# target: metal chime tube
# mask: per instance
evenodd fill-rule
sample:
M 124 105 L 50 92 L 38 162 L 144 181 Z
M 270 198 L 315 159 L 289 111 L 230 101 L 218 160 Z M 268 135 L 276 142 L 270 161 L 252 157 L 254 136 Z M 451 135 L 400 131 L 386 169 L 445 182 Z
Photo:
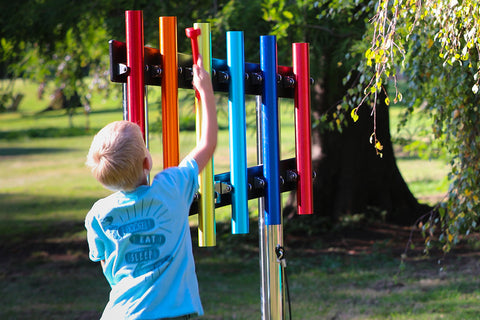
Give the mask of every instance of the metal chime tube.
M 200 247 L 216 246 L 216 232 L 215 217 L 214 190 L 213 175 L 214 177 L 213 164 L 213 158 L 208 163 L 205 168 L 200 174 L 199 181 L 201 198 L 200 198 L 198 219 L 199 223 L 198 229 L 199 245 Z M 193 28 L 202 30 L 198 40 L 198 44 L 199 52 L 202 57 L 204 67 L 207 72 L 211 73 L 211 40 L 210 23 L 195 23 Z M 196 114 L 197 142 L 200 138 L 201 129 L 201 107 L 197 98 L 196 101 Z
M 159 28 L 160 52 L 162 56 L 162 81 L 161 85 L 162 89 L 162 131 L 163 153 L 163 167 L 166 168 L 179 165 L 179 128 L 178 105 L 178 68 L 177 45 L 177 18 L 173 16 L 169 17 L 159 17 Z
M 145 101 L 144 82 L 144 42 L 143 19 L 143 12 L 137 10 L 125 11 L 126 27 L 126 50 L 127 66 L 130 70 L 127 79 L 127 120 L 135 123 L 139 125 L 143 133 L 144 139 L 146 139 L 145 112 L 144 105 Z
M 309 54 L 309 43 L 292 43 L 293 63 L 293 70 L 296 82 L 294 102 L 295 108 L 295 129 L 296 143 L 296 158 L 298 178 L 297 187 L 297 211 L 300 215 L 313 213 L 313 179 L 311 155 L 311 132 L 310 109 L 310 77 Z
M 233 188 L 232 195 L 232 217 L 231 221 L 233 234 L 244 234 L 249 232 L 249 224 L 248 201 L 247 193 L 248 189 L 248 183 L 246 147 L 246 121 L 245 98 L 245 68 L 243 31 L 229 31 L 227 34 L 227 63 L 230 75 L 228 108 L 229 112 L 229 134 L 230 156 L 230 181 Z

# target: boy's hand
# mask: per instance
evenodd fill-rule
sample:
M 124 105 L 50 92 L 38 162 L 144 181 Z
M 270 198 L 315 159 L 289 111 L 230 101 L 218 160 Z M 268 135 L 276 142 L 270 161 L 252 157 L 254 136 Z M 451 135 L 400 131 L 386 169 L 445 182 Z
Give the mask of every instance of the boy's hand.
M 212 92 L 213 94 L 213 89 L 209 73 L 204 69 L 203 64 L 203 59 L 201 55 L 198 56 L 197 64 L 193 64 L 193 83 L 194 89 L 198 91 L 201 96 L 203 96 L 207 93 Z
M 193 65 L 193 72 L 194 76 L 192 82 L 194 87 L 200 96 L 201 106 L 201 132 L 200 139 L 194 149 L 190 154 L 196 161 L 200 172 L 202 171 L 212 157 L 216 147 L 217 141 L 217 133 L 218 129 L 215 100 L 212 83 L 208 72 L 204 69 L 201 55 L 198 56 L 197 64 Z

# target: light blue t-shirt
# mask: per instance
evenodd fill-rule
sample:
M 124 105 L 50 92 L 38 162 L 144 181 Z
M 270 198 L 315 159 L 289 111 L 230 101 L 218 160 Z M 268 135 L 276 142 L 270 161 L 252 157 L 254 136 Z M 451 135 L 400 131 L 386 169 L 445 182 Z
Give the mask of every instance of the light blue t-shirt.
M 166 169 L 156 175 L 150 186 L 141 186 L 131 192 L 117 192 L 96 202 L 88 214 L 85 223 L 91 260 L 96 261 L 105 260 L 103 272 L 111 287 L 110 297 L 101 319 L 106 320 L 155 319 L 192 314 L 203 315 L 193 257 L 190 230 L 188 220 L 189 209 L 195 193 L 198 188 L 198 168 L 194 159 L 187 157 L 179 166 Z

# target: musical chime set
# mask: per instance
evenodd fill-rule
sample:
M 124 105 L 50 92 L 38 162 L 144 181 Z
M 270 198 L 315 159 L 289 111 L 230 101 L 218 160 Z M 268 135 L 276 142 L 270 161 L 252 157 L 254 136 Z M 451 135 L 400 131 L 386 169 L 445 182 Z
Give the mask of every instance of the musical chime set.
M 165 168 L 178 165 L 179 155 L 178 88 L 192 89 L 192 66 L 196 61 L 198 54 L 202 54 L 204 67 L 211 75 L 214 92 L 228 92 L 230 160 L 230 172 L 214 175 L 212 159 L 199 176 L 199 191 L 191 207 L 191 214 L 198 214 L 199 247 L 216 246 L 215 208 L 231 205 L 232 217 L 232 234 L 244 234 L 249 232 L 249 219 L 248 200 L 259 198 L 259 219 L 262 319 L 284 319 L 284 275 L 283 220 L 281 214 L 281 192 L 296 190 L 298 214 L 313 214 L 313 176 L 311 156 L 310 88 L 309 43 L 292 43 L 292 67 L 281 66 L 277 64 L 276 36 L 260 36 L 260 64 L 245 62 L 243 31 L 227 31 L 226 36 L 226 60 L 211 58 L 210 23 L 197 23 L 184 31 L 192 43 L 192 55 L 177 52 L 177 21 L 175 16 L 159 17 L 159 49 L 144 46 L 143 11 L 125 11 L 126 41 L 109 40 L 111 81 L 123 84 L 123 101 L 124 119 L 138 124 L 142 130 L 148 148 L 148 109 L 147 86 L 161 86 L 163 162 Z M 296 158 L 280 160 L 278 101 L 280 97 L 294 99 Z M 257 107 L 257 165 L 248 168 L 246 156 L 246 122 L 245 95 L 256 95 Z M 200 101 L 196 98 L 196 116 L 197 138 L 199 140 L 201 124 Z

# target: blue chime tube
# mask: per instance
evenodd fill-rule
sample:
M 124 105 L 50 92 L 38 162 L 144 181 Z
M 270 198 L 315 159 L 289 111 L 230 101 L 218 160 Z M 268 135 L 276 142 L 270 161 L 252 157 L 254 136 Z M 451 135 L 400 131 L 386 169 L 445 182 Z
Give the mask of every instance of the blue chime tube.
M 277 85 L 277 57 L 276 36 L 260 36 L 260 65 L 263 75 L 262 110 L 262 118 L 261 120 L 263 128 L 262 139 L 263 161 L 263 173 L 266 181 L 265 204 L 265 225 L 281 225 L 281 219 L 280 183 L 279 170 L 279 163 L 280 159 L 279 150 L 279 133 Z
M 244 39 L 242 31 L 229 31 L 227 34 L 227 63 L 230 75 L 228 108 L 229 112 L 229 132 L 231 184 L 233 188 L 232 195 L 232 217 L 231 222 L 232 230 L 232 234 L 244 234 L 249 232 L 248 189 L 247 178 L 246 133 L 245 87 L 245 69 L 244 46 Z

